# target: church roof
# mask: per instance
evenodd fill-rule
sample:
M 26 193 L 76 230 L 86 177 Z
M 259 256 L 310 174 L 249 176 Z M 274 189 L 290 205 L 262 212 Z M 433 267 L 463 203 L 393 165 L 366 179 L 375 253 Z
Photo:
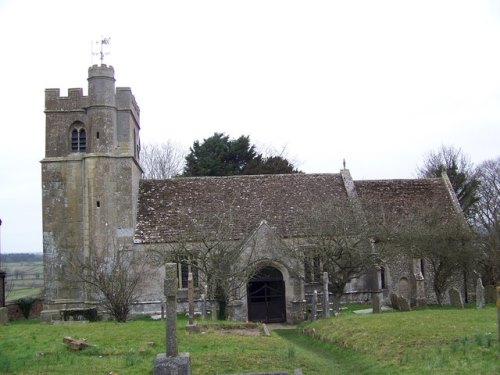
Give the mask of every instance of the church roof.
M 373 223 L 379 223 L 384 222 L 388 224 L 395 224 L 411 220 L 415 220 L 418 215 L 433 208 L 439 209 L 443 217 L 449 217 L 456 214 L 453 202 L 446 185 L 444 178 L 431 178 L 426 179 L 384 180 L 367 180 L 355 182 L 357 192 L 362 204 L 366 218 Z
M 299 235 L 303 232 L 298 219 L 303 211 L 326 204 L 345 206 L 351 199 L 359 199 L 366 217 L 369 221 L 378 222 L 385 220 L 390 223 L 409 219 L 414 212 L 424 207 L 442 207 L 443 211 L 452 214 L 454 208 L 452 199 L 444 178 L 427 179 L 363 181 L 354 181 L 354 195 L 343 176 L 350 178 L 348 171 L 338 174 L 302 174 L 176 178 L 165 180 L 142 180 L 140 186 L 137 220 L 134 242 L 146 244 L 172 242 L 181 239 L 191 241 L 199 240 L 217 232 L 224 225 L 232 228 L 226 232 L 226 239 L 242 239 L 258 226 L 261 221 L 265 220 L 281 235 L 286 237 Z
M 197 228 L 203 227 L 203 231 L 216 232 L 222 223 L 232 223 L 231 236 L 235 239 L 243 238 L 264 219 L 284 236 L 294 235 L 299 230 L 297 221 L 298 213 L 310 207 L 326 201 L 341 204 L 347 202 L 347 194 L 340 174 L 287 174 L 283 175 L 271 175 L 175 178 L 166 180 L 143 180 L 140 185 L 139 202 L 135 239 L 135 243 L 154 243 L 174 241 L 182 236 L 194 240 L 201 233 L 195 233 Z

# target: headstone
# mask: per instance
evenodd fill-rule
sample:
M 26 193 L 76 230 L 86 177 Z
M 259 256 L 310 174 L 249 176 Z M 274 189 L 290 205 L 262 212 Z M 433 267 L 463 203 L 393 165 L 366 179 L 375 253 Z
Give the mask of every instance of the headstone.
M 318 295 L 317 290 L 315 290 L 313 291 L 312 304 L 310 320 L 314 322 L 317 318 L 317 311 Z
M 381 311 L 381 304 L 380 297 L 379 293 L 373 293 L 372 296 L 372 309 L 374 314 L 380 313 Z
M 485 307 L 485 289 L 482 283 L 482 282 L 481 278 L 478 278 L 476 288 L 476 307 L 479 309 L 481 309 Z
M 399 310 L 399 305 L 398 298 L 397 294 L 393 293 L 390 293 L 390 297 L 391 307 L 396 310 Z
M 0 307 L 0 324 L 3 324 L 8 323 L 9 319 L 8 318 L 8 309 L 5 307 Z
M 495 304 L 496 302 L 496 289 L 494 285 L 487 285 L 485 288 L 485 302 L 487 303 L 491 303 Z
M 201 307 L 201 319 L 204 320 L 206 319 L 206 315 L 207 311 L 206 308 L 207 290 L 207 284 L 204 284 L 203 287 L 204 292 L 201 295 L 202 304 Z
M 411 311 L 410 301 L 403 296 L 399 296 L 397 297 L 398 301 L 398 306 L 400 311 Z
M 211 311 L 212 319 L 213 321 L 217 320 L 217 304 L 215 300 L 211 302 Z
M 460 292 L 457 288 L 451 288 L 449 291 L 449 297 L 451 306 L 455 307 L 464 308 L 464 306 L 462 296 Z
M 329 294 L 329 290 L 328 286 L 329 284 L 329 280 L 328 273 L 324 271 L 323 276 L 323 318 L 326 318 L 325 319 L 330 317 L 330 309 Z
M 199 330 L 198 326 L 194 320 L 194 293 L 193 276 L 192 272 L 189 272 L 188 275 L 188 323 L 186 326 L 186 330 L 189 332 L 198 332 Z
M 177 264 L 173 263 L 167 263 L 165 270 L 164 290 L 166 302 L 166 353 L 158 354 L 154 364 L 153 375 L 191 375 L 191 363 L 189 353 L 184 353 L 178 354 L 177 339 L 177 290 L 178 286 L 177 273 Z

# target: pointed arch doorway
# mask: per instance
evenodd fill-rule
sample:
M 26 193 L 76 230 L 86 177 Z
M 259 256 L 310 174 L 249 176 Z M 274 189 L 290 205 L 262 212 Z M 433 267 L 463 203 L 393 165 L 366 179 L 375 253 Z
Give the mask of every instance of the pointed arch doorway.
M 273 267 L 267 267 L 260 270 L 249 282 L 247 287 L 248 309 L 248 320 L 269 323 L 283 322 L 286 321 L 285 294 L 285 285 L 282 273 L 277 269 Z

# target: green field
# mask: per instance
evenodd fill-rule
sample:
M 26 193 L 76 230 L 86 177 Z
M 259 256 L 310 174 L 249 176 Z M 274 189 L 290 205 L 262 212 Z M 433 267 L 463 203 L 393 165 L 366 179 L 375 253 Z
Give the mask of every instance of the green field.
M 375 315 L 357 315 L 347 310 L 338 317 L 300 325 L 297 329 L 272 330 L 270 337 L 245 335 L 235 330 L 221 331 L 219 325 L 231 326 L 235 323 L 216 323 L 200 334 L 187 334 L 184 329 L 185 319 L 179 318 L 179 352 L 191 352 L 193 375 L 226 374 L 246 372 L 285 370 L 293 373 L 294 368 L 301 368 L 306 375 L 347 374 L 500 374 L 500 348 L 496 335 L 496 308 L 491 305 L 481 311 L 471 307 L 464 309 L 429 309 L 407 312 L 391 312 Z M 59 324 L 49 325 L 33 321 L 14 322 L 0 327 L 0 373 L 13 374 L 48 374 L 87 373 L 106 374 L 113 372 L 120 374 L 150 374 L 156 354 L 164 351 L 165 330 L 163 322 L 143 318 L 125 323 L 108 322 Z M 81 351 L 71 351 L 61 342 L 64 336 L 87 339 L 94 347 Z M 311 334 L 302 334 L 303 329 Z
M 2 262 L 2 269 L 7 273 L 6 280 L 6 295 L 7 301 L 10 301 L 29 296 L 37 296 L 41 294 L 43 289 L 43 261 L 33 261 L 31 262 L 16 262 L 12 263 Z

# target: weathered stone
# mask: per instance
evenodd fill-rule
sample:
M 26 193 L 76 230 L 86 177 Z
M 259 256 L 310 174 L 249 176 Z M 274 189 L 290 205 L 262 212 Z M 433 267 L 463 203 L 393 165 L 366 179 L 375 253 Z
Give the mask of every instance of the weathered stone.
M 465 306 L 464 305 L 461 293 L 460 292 L 457 288 L 451 288 L 449 291 L 449 297 L 451 306 L 456 307 L 462 308 Z
M 51 323 L 56 320 L 60 320 L 60 311 L 58 310 L 43 310 L 40 314 L 40 321 L 44 323 Z
M 167 263 L 165 269 L 165 280 L 164 284 L 166 301 L 166 355 L 170 357 L 174 357 L 178 355 L 177 342 L 177 292 L 178 288 L 177 269 L 177 263 Z
M 390 293 L 390 297 L 391 307 L 396 310 L 399 310 L 399 305 L 398 298 L 397 294 L 393 293 Z
M 322 303 L 323 310 L 323 318 L 326 318 L 325 319 L 330 317 L 330 311 L 329 290 L 329 277 L 327 272 L 323 272 L 323 305 Z
M 3 324 L 8 323 L 9 319 L 8 318 L 8 309 L 5 307 L 1 307 L 0 310 L 0 324 Z
M 153 375 L 191 375 L 191 361 L 189 353 L 181 353 L 177 356 L 173 357 L 167 356 L 163 353 L 157 355 L 157 358 L 155 359 L 154 366 Z
M 189 272 L 188 275 L 188 322 L 186 326 L 186 331 L 190 332 L 191 333 L 196 333 L 200 331 L 199 328 L 194 320 L 194 293 L 193 276 L 192 272 Z
M 380 295 L 377 293 L 373 293 L 372 296 L 372 306 L 373 312 L 374 314 L 382 312 L 381 311 L 381 306 Z
M 72 337 L 65 337 L 64 336 L 63 341 L 71 350 L 80 350 L 93 346 L 84 340 L 71 338 Z
M 485 287 L 485 302 L 488 303 L 496 303 L 496 289 L 494 285 L 488 285 L 486 286 Z
M 478 278 L 476 288 L 476 307 L 479 309 L 481 309 L 485 307 L 485 289 L 482 283 L 482 282 L 481 278 Z
M 315 321 L 317 318 L 317 311 L 318 295 L 317 290 L 314 290 L 313 293 L 311 309 L 310 318 L 311 321 Z
M 191 363 L 189 353 L 178 353 L 177 340 L 177 293 L 178 289 L 177 268 L 177 264 L 173 263 L 167 263 L 165 267 L 164 293 L 166 298 L 166 353 L 158 354 L 154 362 L 154 366 L 153 375 L 191 375 Z
M 411 311 L 411 308 L 409 300 L 402 296 L 399 296 L 398 298 L 398 302 L 399 310 L 402 311 Z

